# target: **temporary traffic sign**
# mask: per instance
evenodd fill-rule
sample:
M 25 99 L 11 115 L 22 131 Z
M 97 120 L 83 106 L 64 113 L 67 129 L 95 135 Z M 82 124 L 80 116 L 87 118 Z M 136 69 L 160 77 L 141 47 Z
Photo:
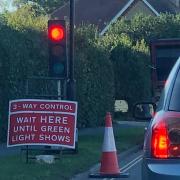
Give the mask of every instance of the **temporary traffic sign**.
M 8 134 L 8 138 L 7 143 L 8 147 L 14 146 L 25 145 L 52 145 L 65 147 L 70 148 L 75 148 L 75 142 L 77 115 L 77 102 L 72 101 L 50 100 L 25 99 L 24 99 L 17 100 L 13 100 L 9 102 L 9 111 Z

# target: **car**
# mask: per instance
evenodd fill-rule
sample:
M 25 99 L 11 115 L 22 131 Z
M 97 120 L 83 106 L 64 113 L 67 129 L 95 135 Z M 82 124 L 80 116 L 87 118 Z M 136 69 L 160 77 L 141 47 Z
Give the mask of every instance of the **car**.
M 176 62 L 170 73 L 168 78 L 165 83 L 164 88 L 162 91 L 161 96 L 156 109 L 156 104 L 149 102 L 140 102 L 135 105 L 134 112 L 134 117 L 140 119 L 151 119 L 148 126 L 146 130 L 144 141 L 143 151 L 142 170 L 142 180 L 180 180 L 180 57 Z M 142 113 L 144 105 L 150 109 L 145 111 L 149 113 Z

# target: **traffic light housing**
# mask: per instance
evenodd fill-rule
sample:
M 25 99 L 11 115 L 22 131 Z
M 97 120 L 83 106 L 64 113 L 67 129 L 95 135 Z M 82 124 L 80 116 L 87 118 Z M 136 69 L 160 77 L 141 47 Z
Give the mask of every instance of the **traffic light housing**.
M 63 20 L 49 20 L 48 23 L 48 36 L 49 54 L 49 75 L 52 77 L 62 78 L 66 78 L 67 76 L 67 59 L 68 61 L 67 54 L 67 39 L 66 26 L 66 22 Z

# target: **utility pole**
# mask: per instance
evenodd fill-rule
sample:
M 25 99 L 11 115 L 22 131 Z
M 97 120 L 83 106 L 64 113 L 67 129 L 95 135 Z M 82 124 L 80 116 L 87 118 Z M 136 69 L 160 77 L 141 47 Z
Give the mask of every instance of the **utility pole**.
M 76 98 L 76 81 L 74 75 L 74 33 L 75 17 L 75 4 L 74 0 L 70 0 L 70 40 L 69 57 L 69 78 L 67 84 L 67 98 L 70 100 L 74 101 Z M 76 127 L 75 147 L 74 153 L 78 153 L 78 130 Z
M 67 96 L 69 100 L 75 100 L 76 93 L 75 89 L 76 91 L 76 82 L 74 76 L 74 28 L 75 20 L 74 22 L 75 16 L 75 5 L 74 0 L 70 0 L 70 40 L 69 57 L 69 78 L 67 84 Z

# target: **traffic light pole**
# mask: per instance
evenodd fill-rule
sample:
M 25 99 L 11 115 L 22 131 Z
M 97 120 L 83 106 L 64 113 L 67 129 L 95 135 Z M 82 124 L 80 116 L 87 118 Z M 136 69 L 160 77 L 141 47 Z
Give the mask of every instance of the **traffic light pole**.
M 59 100 L 61 100 L 61 94 L 62 96 L 61 89 L 61 80 L 58 80 L 57 83 L 58 97 Z
M 74 26 L 75 22 L 74 24 L 75 14 L 74 16 L 75 9 L 75 5 L 74 0 L 70 0 L 70 41 L 69 58 L 69 79 L 67 83 L 67 96 L 69 100 L 75 100 L 76 92 L 75 93 L 76 87 L 76 82 L 74 76 Z
M 75 15 L 75 5 L 74 0 L 70 0 L 70 40 L 69 57 L 69 78 L 67 84 L 67 96 L 69 100 L 73 100 L 72 101 L 76 99 L 76 81 L 74 77 L 74 35 Z M 74 153 L 78 153 L 78 129 L 76 128 L 75 149 Z

